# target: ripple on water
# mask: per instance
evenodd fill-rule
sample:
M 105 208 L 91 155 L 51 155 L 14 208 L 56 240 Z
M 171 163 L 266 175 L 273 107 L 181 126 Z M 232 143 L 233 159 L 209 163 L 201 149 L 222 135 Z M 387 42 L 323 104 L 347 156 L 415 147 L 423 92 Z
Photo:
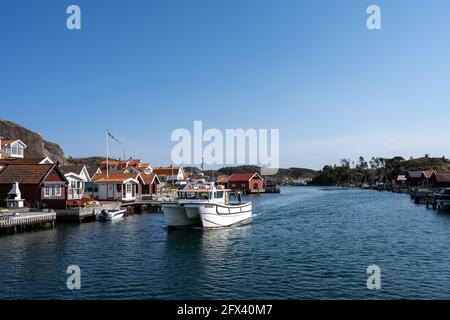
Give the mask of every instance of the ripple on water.
M 359 190 L 328 188 L 298 188 L 288 187 L 282 189 L 282 194 L 251 197 L 256 215 L 249 223 L 229 228 L 210 230 L 166 230 L 162 214 L 146 214 L 132 216 L 116 223 L 59 224 L 56 229 L 0 237 L 0 266 L 2 273 L 9 275 L 0 279 L 0 298 L 63 299 L 323 299 L 367 299 L 450 298 L 450 254 L 450 217 L 413 204 L 406 195 Z M 366 268 L 373 264 L 379 265 L 382 272 L 382 290 L 375 292 L 366 289 Z M 82 290 L 70 291 L 65 287 L 67 265 L 80 265 L 82 274 Z

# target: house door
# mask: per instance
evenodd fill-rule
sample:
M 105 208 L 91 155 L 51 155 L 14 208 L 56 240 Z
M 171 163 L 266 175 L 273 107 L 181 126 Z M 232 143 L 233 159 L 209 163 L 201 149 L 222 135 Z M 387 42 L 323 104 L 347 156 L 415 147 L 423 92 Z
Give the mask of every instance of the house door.
M 107 191 L 107 195 L 108 199 L 114 199 L 114 185 L 112 184 L 108 184 L 107 187 L 108 188 Z

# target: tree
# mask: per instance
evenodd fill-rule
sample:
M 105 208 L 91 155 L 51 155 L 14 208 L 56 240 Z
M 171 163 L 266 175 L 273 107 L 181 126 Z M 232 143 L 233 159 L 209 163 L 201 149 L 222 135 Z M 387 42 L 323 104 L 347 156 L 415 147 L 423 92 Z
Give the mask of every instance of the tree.
M 348 159 L 341 159 L 340 164 L 341 162 L 341 167 L 350 168 L 350 160 Z
M 368 169 L 369 167 L 367 161 L 365 161 L 364 157 L 360 156 L 356 167 L 356 171 L 358 174 L 360 178 L 360 182 L 362 183 L 367 181 L 369 177 L 368 176 Z

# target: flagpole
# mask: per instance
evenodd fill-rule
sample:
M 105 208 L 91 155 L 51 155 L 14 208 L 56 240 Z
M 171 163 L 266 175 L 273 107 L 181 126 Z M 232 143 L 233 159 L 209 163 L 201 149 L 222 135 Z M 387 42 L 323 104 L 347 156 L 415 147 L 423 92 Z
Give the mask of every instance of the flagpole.
M 109 155 L 109 136 L 108 138 L 109 132 L 107 128 L 106 133 L 106 151 L 107 149 L 106 158 L 106 166 L 107 178 L 109 178 L 109 159 L 108 161 Z

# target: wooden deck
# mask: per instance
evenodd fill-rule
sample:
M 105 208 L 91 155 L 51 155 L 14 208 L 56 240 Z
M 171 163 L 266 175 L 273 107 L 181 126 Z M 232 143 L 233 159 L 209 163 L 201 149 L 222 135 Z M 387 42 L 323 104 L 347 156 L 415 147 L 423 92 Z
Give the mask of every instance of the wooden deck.
M 5 232 L 11 231 L 14 232 L 23 230 L 28 229 L 38 228 L 53 227 L 55 223 L 56 219 L 56 213 L 52 211 L 53 212 L 25 212 L 18 212 L 4 213 L 0 214 L 0 231 Z
M 127 213 L 131 214 L 137 212 L 161 212 L 162 206 L 162 202 L 164 201 L 152 200 L 139 200 L 141 201 L 130 202 L 121 204 L 121 207 L 127 210 Z
M 56 217 L 58 221 L 73 222 L 87 222 L 95 220 L 96 213 L 100 212 L 104 209 L 108 210 L 109 209 L 113 209 L 120 206 L 120 204 L 113 202 L 103 202 L 100 206 L 90 207 L 83 207 L 75 208 L 60 210 L 56 210 Z

